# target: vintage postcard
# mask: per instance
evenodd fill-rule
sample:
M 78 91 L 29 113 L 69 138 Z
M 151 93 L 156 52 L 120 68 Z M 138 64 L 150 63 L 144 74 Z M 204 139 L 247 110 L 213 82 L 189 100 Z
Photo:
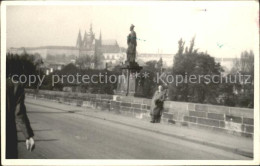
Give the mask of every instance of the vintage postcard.
M 259 1 L 75 1 L 3 1 L 1 5 L 1 157 L 2 165 L 230 165 L 259 165 Z

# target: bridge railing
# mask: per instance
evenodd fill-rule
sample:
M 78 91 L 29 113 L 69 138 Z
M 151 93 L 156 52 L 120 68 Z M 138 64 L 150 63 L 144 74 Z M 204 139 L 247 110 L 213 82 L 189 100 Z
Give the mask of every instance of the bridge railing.
M 242 136 L 250 137 L 252 138 L 254 131 L 254 109 L 210 105 L 206 104 L 189 103 L 185 102 L 165 101 L 164 104 L 164 110 L 162 114 L 162 123 L 168 123 L 182 126 L 197 127 L 207 129 L 215 131 L 219 131 Z M 26 95 L 32 97 L 45 99 L 50 100 L 61 103 L 84 107 L 89 107 L 104 110 L 116 112 L 126 116 L 129 116 L 145 120 L 150 120 L 150 111 L 151 99 L 141 98 L 137 98 L 129 96 L 110 95 L 104 94 L 97 94 L 83 93 L 69 92 L 53 91 L 41 90 L 36 94 L 34 90 L 26 89 Z

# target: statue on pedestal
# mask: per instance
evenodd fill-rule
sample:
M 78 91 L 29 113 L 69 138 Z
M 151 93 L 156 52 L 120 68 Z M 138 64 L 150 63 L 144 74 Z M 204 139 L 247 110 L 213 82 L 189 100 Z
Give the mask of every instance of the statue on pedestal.
M 135 62 L 136 54 L 136 49 L 137 43 L 136 38 L 137 40 L 136 36 L 136 32 L 134 30 L 135 25 L 134 27 L 133 23 L 130 27 L 130 31 L 131 31 L 127 38 L 127 42 L 128 46 L 127 51 L 127 62 L 130 63 L 130 64 Z
M 134 26 L 133 23 L 130 27 L 130 33 L 127 37 L 127 41 L 128 47 L 126 52 L 127 56 L 127 61 L 126 59 L 125 64 L 123 64 L 121 68 L 122 70 L 122 74 L 118 82 L 116 93 L 119 94 L 129 96 L 133 96 L 140 95 L 142 91 L 140 85 L 141 87 L 141 83 L 139 83 L 137 78 L 135 76 L 136 73 L 139 73 L 142 68 L 135 60 L 136 58 L 136 51 L 137 41 L 136 34 L 134 30 Z

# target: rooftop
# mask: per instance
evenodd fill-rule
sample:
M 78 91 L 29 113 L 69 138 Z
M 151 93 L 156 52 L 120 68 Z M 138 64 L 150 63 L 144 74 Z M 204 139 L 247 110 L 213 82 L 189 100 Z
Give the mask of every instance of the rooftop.
M 108 39 L 110 40 L 102 40 L 102 45 L 118 45 L 117 41 L 113 39 Z

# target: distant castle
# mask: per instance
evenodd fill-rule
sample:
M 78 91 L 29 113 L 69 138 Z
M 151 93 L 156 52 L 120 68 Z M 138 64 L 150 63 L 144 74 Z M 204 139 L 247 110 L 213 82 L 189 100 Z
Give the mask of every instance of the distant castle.
M 76 47 L 79 51 L 79 56 L 89 55 L 90 56 L 94 56 L 95 54 L 95 52 L 103 50 L 102 49 L 102 40 L 101 31 L 100 34 L 99 39 L 97 39 L 96 40 L 95 35 L 92 30 L 92 25 L 90 25 L 90 28 L 88 33 L 85 31 L 84 37 L 82 38 L 80 30 L 79 31 L 76 43 Z
M 81 31 L 79 30 L 75 46 L 49 46 L 33 47 L 9 48 L 7 52 L 14 54 L 21 54 L 25 53 L 32 54 L 37 54 L 41 56 L 45 64 L 50 65 L 65 65 L 72 62 L 75 62 L 76 59 L 83 56 L 91 56 L 93 60 L 95 56 L 102 56 L 102 65 L 98 68 L 105 68 L 108 64 L 113 65 L 120 63 L 124 60 L 125 56 L 125 49 L 119 46 L 116 40 L 102 40 L 102 35 L 100 30 L 99 40 L 96 38 L 94 33 L 92 29 L 92 25 L 91 23 L 88 33 L 86 30 L 82 39 Z

